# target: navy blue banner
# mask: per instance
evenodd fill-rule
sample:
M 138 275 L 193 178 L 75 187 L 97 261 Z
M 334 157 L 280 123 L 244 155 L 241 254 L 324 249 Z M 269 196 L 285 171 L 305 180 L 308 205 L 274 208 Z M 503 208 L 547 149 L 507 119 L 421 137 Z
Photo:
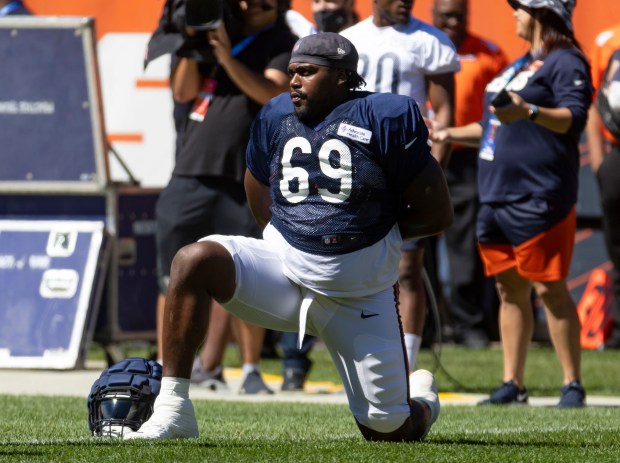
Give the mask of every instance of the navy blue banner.
M 57 221 L 0 221 L 0 367 L 25 368 L 73 368 L 79 358 L 92 303 L 92 296 L 97 287 L 100 254 L 104 226 L 103 222 Z
M 30 28 L 0 27 L 0 163 L 0 181 L 49 182 L 92 182 L 96 179 L 97 167 L 89 93 L 88 65 L 83 42 L 84 28 Z

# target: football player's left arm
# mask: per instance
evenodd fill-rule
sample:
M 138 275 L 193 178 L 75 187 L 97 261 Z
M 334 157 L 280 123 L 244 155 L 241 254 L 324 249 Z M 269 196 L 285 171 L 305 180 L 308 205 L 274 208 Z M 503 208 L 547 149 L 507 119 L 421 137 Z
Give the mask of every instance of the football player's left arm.
M 270 208 L 272 200 L 268 186 L 257 180 L 247 168 L 246 170 L 244 180 L 244 185 L 250 209 L 258 225 L 263 229 L 264 229 L 271 219 L 271 213 Z
M 454 94 L 455 90 L 454 77 L 454 72 L 446 73 L 427 76 L 428 99 L 434 113 L 434 119 L 440 127 L 452 127 L 454 124 L 454 104 L 455 98 Z M 438 161 L 442 168 L 445 170 L 448 164 L 452 148 L 451 144 L 445 143 L 434 143 L 431 150 L 433 155 Z
M 440 233 L 452 223 L 453 217 L 453 209 L 447 183 L 442 169 L 437 161 L 431 157 L 423 169 L 406 188 L 404 194 L 404 202 L 405 206 L 398 221 L 400 232 L 403 239 L 415 239 Z

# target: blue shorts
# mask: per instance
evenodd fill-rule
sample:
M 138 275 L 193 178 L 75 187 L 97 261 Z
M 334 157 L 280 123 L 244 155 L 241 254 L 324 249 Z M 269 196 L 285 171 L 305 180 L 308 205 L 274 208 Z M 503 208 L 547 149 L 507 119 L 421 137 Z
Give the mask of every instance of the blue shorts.
M 511 203 L 480 203 L 477 219 L 477 238 L 480 243 L 499 244 L 509 244 L 513 246 L 518 246 L 538 235 L 549 230 L 555 225 L 563 220 L 575 205 L 569 202 L 554 202 L 540 198 L 529 198 Z

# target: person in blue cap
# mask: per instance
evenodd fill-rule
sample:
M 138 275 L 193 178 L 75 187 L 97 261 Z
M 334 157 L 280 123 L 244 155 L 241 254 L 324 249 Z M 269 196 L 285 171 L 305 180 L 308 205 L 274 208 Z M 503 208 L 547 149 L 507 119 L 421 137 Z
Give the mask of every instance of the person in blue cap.
M 533 289 L 543 302 L 551 340 L 563 371 L 563 382 L 558 408 L 584 407 L 586 394 L 581 381 L 580 322 L 566 282 L 571 262 L 576 226 L 576 209 L 579 163 L 579 139 L 585 126 L 592 95 L 589 63 L 574 36 L 571 19 L 575 0 L 507 0 L 514 9 L 517 35 L 530 43 L 528 52 L 499 73 L 486 87 L 485 110 L 481 121 L 458 127 L 432 129 L 431 137 L 434 141 L 479 144 L 478 178 L 480 203 L 477 219 L 477 239 L 486 274 L 495 277 L 500 303 L 499 317 L 504 366 L 502 384 L 482 403 L 499 405 L 528 403 L 528 392 L 524 384 L 527 352 L 534 328 L 531 294 Z

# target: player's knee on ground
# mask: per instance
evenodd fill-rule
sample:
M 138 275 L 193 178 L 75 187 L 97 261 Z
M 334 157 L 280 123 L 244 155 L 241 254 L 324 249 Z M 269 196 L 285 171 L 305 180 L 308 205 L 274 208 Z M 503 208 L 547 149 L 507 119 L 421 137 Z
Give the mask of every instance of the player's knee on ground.
M 412 401 L 410 404 L 411 410 L 410 415 L 400 427 L 391 432 L 380 432 L 367 427 L 357 422 L 359 429 L 366 440 L 374 441 L 395 442 L 408 442 L 421 440 L 426 430 L 426 424 L 431 411 L 425 411 L 424 406 L 420 402 Z
M 409 418 L 411 413 L 408 402 L 407 374 L 402 346 L 397 340 L 385 339 L 371 335 L 359 335 L 354 341 L 354 346 L 358 360 L 356 366 L 361 391 L 365 400 L 351 404 L 351 410 L 365 437 L 364 428 L 375 434 L 389 434 L 401 428 Z

